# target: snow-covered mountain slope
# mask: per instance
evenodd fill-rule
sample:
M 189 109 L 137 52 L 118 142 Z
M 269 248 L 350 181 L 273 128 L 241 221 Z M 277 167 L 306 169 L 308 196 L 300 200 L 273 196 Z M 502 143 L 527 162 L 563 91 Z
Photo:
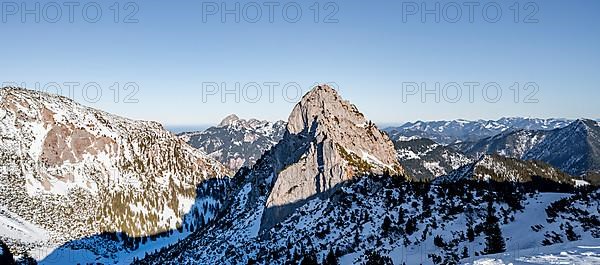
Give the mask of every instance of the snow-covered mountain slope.
M 539 144 L 535 145 L 523 155 L 523 159 L 532 159 L 544 161 L 571 174 L 580 176 L 588 174 L 600 173 L 600 123 L 592 120 L 578 120 L 564 128 L 548 132 L 546 137 Z
M 405 182 L 398 178 L 382 177 L 366 177 L 343 183 L 336 193 L 326 198 L 312 197 L 290 216 L 270 230 L 256 234 L 256 224 L 242 219 L 221 219 L 226 225 L 215 224 L 204 231 L 145 259 L 140 264 L 294 264 L 305 258 L 313 256 L 321 263 L 331 254 L 342 264 L 360 264 L 373 257 L 373 253 L 388 257 L 395 264 L 465 264 L 483 255 L 496 252 L 491 250 L 500 238 L 503 243 L 500 248 L 507 253 L 525 253 L 520 251 L 569 242 L 583 244 L 600 238 L 599 192 L 595 191 L 584 191 L 572 193 L 539 193 L 518 183 L 490 185 L 484 183 L 466 182 L 439 185 Z M 589 250 L 596 255 L 600 255 L 600 250 Z M 242 234 L 233 231 L 247 231 Z
M 475 257 L 465 261 L 465 265 L 523 265 L 556 264 L 583 265 L 600 264 L 600 242 L 596 239 L 590 239 L 553 245 L 549 246 L 536 247 L 513 252 Z
M 183 224 L 183 216 L 190 211 L 197 200 L 197 186 L 214 179 L 227 179 L 228 169 L 205 154 L 195 149 L 165 130 L 158 123 L 131 120 L 86 107 L 64 97 L 17 88 L 1 88 L 0 93 L 0 189 L 0 235 L 11 240 L 9 244 L 16 254 L 21 254 L 34 248 L 53 248 L 69 241 L 106 232 L 122 232 L 133 237 L 151 235 L 175 229 Z
M 476 158 L 484 154 L 495 154 L 527 160 L 540 160 L 552 165 L 572 175 L 592 178 L 600 173 L 600 126 L 598 122 L 590 120 L 577 120 L 563 128 L 547 131 L 538 131 L 522 130 L 504 133 L 475 142 L 468 142 L 452 145 L 452 147 Z
M 422 138 L 408 141 L 395 141 L 394 143 L 400 163 L 404 166 L 408 174 L 416 179 L 425 180 L 430 180 L 441 175 L 445 175 L 450 172 L 472 162 L 472 159 L 450 147 L 444 146 L 428 139 Z
M 450 146 L 453 148 L 471 156 L 471 157 L 478 158 L 485 154 L 497 154 L 508 157 L 517 158 L 521 158 L 536 145 L 540 143 L 547 136 L 547 131 L 516 130 L 518 131 L 509 131 L 474 142 L 462 142 Z
M 497 120 L 485 120 L 469 121 L 465 120 L 441 121 L 420 121 L 412 123 L 407 123 L 399 127 L 386 128 L 385 130 L 393 140 L 399 140 L 413 137 L 428 138 L 442 144 L 453 144 L 459 142 L 471 142 L 496 135 L 505 132 L 517 130 L 550 130 L 567 126 L 571 122 L 563 119 L 547 119 L 525 118 L 504 118 Z
M 55 249 L 50 249 L 43 259 L 38 262 L 42 265 L 69 264 L 86 264 L 92 262 L 104 264 L 130 264 L 157 250 L 177 243 L 195 232 L 200 230 L 208 223 L 214 220 L 221 211 L 221 208 L 230 195 L 231 187 L 235 186 L 232 179 L 211 179 L 204 182 L 197 189 L 196 199 L 188 211 L 182 218 L 182 223 L 173 229 L 155 234 L 136 237 L 132 237 L 124 233 L 104 233 L 70 241 Z
M 265 151 L 270 149 L 281 140 L 285 131 L 286 123 L 282 121 L 273 123 L 266 121 L 261 121 L 254 119 L 247 120 L 241 119 L 234 115 L 230 115 L 223 120 L 218 126 L 209 128 L 201 132 L 190 132 L 178 134 L 178 136 L 192 146 L 206 153 L 211 157 L 221 162 L 234 172 L 243 166 L 252 167 Z
M 493 154 L 482 156 L 478 161 L 464 166 L 451 172 L 447 175 L 440 177 L 435 180 L 436 183 L 445 182 L 453 183 L 463 179 L 468 179 L 485 181 L 506 182 L 529 182 L 537 178 L 547 179 L 554 182 L 571 185 L 576 185 L 573 177 L 543 162 L 535 161 L 526 161 Z

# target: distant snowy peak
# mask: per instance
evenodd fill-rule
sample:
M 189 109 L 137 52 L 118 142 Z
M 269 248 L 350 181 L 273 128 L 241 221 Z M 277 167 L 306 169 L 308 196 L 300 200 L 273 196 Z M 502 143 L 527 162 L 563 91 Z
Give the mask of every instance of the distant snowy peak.
M 221 162 L 234 172 L 244 166 L 252 167 L 263 154 L 263 153 L 270 149 L 282 139 L 287 124 L 283 121 L 272 122 L 253 119 L 248 120 L 242 119 L 235 115 L 228 115 L 218 126 L 209 128 L 201 132 L 192 132 L 182 133 L 178 135 L 180 138 L 201 151 L 206 153 L 211 157 Z
M 568 126 L 572 121 L 567 119 L 558 119 L 554 118 L 550 119 L 528 118 L 520 118 L 503 118 L 497 121 L 497 123 L 510 128 L 530 130 L 551 130 Z
M 545 163 L 537 161 L 527 161 L 495 155 L 484 155 L 477 161 L 471 164 L 466 165 L 450 173 L 435 180 L 437 182 L 452 182 L 465 179 L 472 180 L 506 182 L 528 182 L 533 180 L 538 177 L 559 183 L 575 185 L 573 177 Z
M 393 140 L 397 140 L 409 137 L 417 137 L 428 138 L 443 144 L 451 144 L 459 142 L 463 142 L 476 141 L 484 138 L 493 136 L 503 132 L 525 129 L 528 130 L 551 130 L 564 127 L 568 125 L 570 121 L 563 119 L 547 119 L 525 118 L 503 118 L 498 120 L 485 120 L 469 121 L 460 119 L 449 121 L 420 121 L 412 123 L 407 123 L 399 127 L 386 128 L 386 130 Z
M 231 125 L 237 121 L 241 120 L 240 119 L 237 115 L 233 114 L 230 115 L 226 117 L 219 123 L 218 127 L 224 127 L 229 126 Z

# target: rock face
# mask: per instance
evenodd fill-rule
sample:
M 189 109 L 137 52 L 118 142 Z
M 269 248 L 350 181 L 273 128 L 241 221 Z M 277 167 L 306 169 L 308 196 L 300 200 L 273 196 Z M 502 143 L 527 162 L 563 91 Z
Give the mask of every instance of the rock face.
M 268 229 L 289 215 L 307 199 L 314 196 L 326 196 L 332 192 L 338 184 L 368 173 L 381 174 L 387 172 L 404 176 L 404 171 L 398 162 L 393 144 L 390 139 L 362 115 L 355 106 L 342 99 L 335 90 L 327 86 L 318 86 L 303 97 L 293 110 L 288 120 L 287 131 L 283 139 L 272 151 L 269 160 L 274 170 L 274 183 L 262 218 L 261 229 Z
M 24 233 L 14 233 L 16 244 L 55 246 L 71 240 L 104 232 L 123 232 L 131 236 L 150 235 L 177 228 L 183 224 L 184 214 L 191 209 L 196 198 L 198 185 L 212 179 L 225 179 L 230 172 L 218 162 L 189 146 L 155 122 L 135 121 L 88 108 L 63 97 L 16 88 L 1 88 L 0 96 L 0 217 L 8 216 L 17 222 L 3 223 L 4 218 L 0 218 L 0 228 L 8 227 Z
M 209 128 L 201 132 L 192 132 L 182 133 L 178 135 L 184 141 L 225 165 L 234 172 L 244 166 L 249 167 L 253 166 L 259 158 L 281 140 L 286 129 L 286 123 L 282 121 L 273 123 L 266 121 L 261 121 L 254 119 L 247 120 L 241 119 L 235 115 L 230 115 L 224 119 L 218 126 Z

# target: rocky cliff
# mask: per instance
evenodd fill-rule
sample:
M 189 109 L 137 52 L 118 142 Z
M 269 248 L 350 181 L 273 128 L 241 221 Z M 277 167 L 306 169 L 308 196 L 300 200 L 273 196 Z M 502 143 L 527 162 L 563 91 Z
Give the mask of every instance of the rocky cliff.
M 290 214 L 307 199 L 313 196 L 327 196 L 341 183 L 366 174 L 381 174 L 387 173 L 403 175 L 404 171 L 397 161 L 395 149 L 391 140 L 351 104 L 341 98 L 333 88 L 324 85 L 315 88 L 304 96 L 294 108 L 288 119 L 287 131 L 282 141 L 272 150 L 271 159 L 275 171 L 273 187 L 267 200 L 265 212 L 263 215 L 261 229 L 269 228 Z

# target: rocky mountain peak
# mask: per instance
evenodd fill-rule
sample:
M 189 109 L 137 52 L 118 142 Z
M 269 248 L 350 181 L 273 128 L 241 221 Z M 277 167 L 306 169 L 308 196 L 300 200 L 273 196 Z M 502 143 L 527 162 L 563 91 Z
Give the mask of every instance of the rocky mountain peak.
M 287 140 L 308 143 L 317 143 L 326 142 L 334 144 L 333 148 L 346 156 L 344 160 L 352 160 L 350 157 L 367 162 L 372 166 L 365 172 L 382 173 L 386 170 L 393 172 L 399 168 L 393 142 L 359 111 L 357 107 L 344 99 L 332 88 L 326 85 L 316 87 L 305 95 L 299 103 L 295 106 L 288 119 L 287 132 Z
M 580 128 L 585 130 L 589 130 L 591 129 L 600 127 L 598 122 L 590 119 L 579 119 L 571 125 L 575 126 L 574 127 Z
M 226 116 L 219 124 L 218 127 L 224 127 L 232 125 L 235 122 L 240 120 L 240 119 L 237 115 L 233 114 Z
M 273 187 L 266 204 L 266 208 L 261 228 L 270 228 L 302 205 L 304 200 L 314 196 L 326 197 L 342 183 L 367 174 L 381 174 L 388 172 L 395 174 L 404 175 L 404 170 L 398 162 L 393 142 L 350 103 L 342 99 L 335 90 L 328 86 L 324 85 L 315 88 L 305 95 L 293 110 L 288 120 L 287 131 L 283 139 L 272 151 L 270 160 L 274 169 Z
M 309 131 L 316 121 L 324 125 L 331 125 L 339 120 L 357 125 L 365 124 L 367 122 L 363 114 L 360 113 L 356 107 L 347 101 L 343 100 L 339 94 L 332 88 L 326 85 L 322 85 L 316 87 L 305 95 L 300 102 L 296 105 L 288 119 L 288 131 L 292 134 L 297 134 L 304 131 Z

